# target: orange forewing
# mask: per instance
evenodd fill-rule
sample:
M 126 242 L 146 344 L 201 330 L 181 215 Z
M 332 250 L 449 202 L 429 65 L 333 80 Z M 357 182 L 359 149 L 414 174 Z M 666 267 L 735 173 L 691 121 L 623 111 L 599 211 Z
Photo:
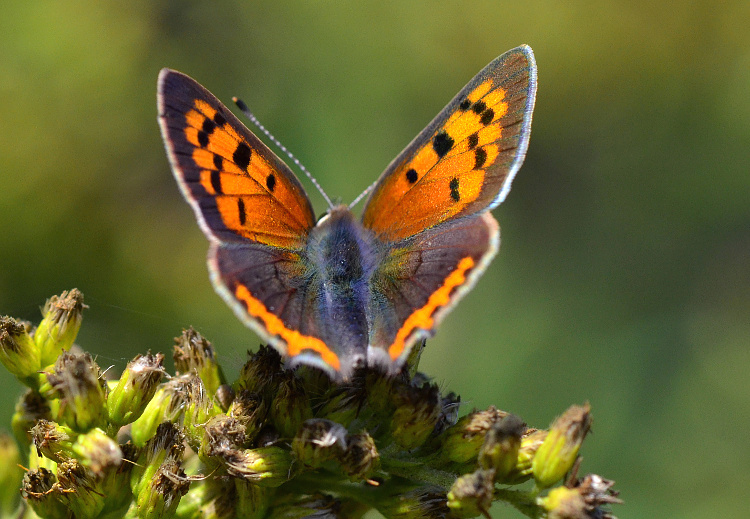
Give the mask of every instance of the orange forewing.
M 412 143 L 395 159 L 382 175 L 369 199 L 363 215 L 363 223 L 381 239 L 392 242 L 406 238 L 454 217 L 471 215 L 502 202 L 508 186 L 525 153 L 536 85 L 535 69 L 524 47 L 494 60 L 468 84 Z
M 247 130 L 210 92 L 180 73 L 165 69 L 160 76 L 160 109 L 162 126 L 169 138 L 165 140 L 177 179 L 193 205 L 207 235 L 212 237 L 229 232 L 256 242 L 277 247 L 298 249 L 304 246 L 307 234 L 315 222 L 310 202 L 293 173 L 258 139 Z

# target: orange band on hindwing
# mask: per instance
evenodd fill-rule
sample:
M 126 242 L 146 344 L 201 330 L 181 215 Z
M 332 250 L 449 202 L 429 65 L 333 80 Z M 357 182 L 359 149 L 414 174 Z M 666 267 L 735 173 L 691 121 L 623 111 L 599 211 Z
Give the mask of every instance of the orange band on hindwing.
M 459 263 L 456 269 L 448 275 L 441 286 L 431 294 L 426 304 L 412 313 L 397 332 L 395 340 L 388 348 L 389 356 L 394 360 L 399 359 L 405 348 L 407 339 L 415 329 L 419 328 L 427 330 L 431 330 L 435 324 L 433 316 L 436 310 L 448 304 L 453 290 L 466 282 L 466 274 L 475 264 L 473 257 L 465 257 Z
M 269 335 L 276 335 L 282 338 L 287 344 L 287 354 L 291 357 L 297 356 L 305 350 L 311 350 L 319 354 L 323 361 L 338 371 L 340 367 L 340 361 L 337 355 L 327 347 L 323 341 L 315 337 L 304 335 L 297 331 L 287 328 L 279 317 L 269 311 L 261 301 L 253 297 L 247 287 L 238 284 L 235 290 L 235 296 L 246 305 L 247 311 L 250 315 L 262 321 Z

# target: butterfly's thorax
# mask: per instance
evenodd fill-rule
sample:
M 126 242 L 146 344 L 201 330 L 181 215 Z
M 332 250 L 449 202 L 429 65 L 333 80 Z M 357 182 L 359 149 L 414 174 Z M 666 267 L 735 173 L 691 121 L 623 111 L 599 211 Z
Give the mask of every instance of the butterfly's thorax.
M 316 296 L 315 307 L 326 327 L 323 334 L 343 349 L 364 353 L 369 339 L 369 327 L 368 317 L 371 298 L 370 280 L 378 264 L 382 261 L 380 247 L 371 232 L 365 229 L 346 206 L 340 206 L 333 209 L 311 230 L 306 247 L 307 260 L 312 274 L 308 290 Z

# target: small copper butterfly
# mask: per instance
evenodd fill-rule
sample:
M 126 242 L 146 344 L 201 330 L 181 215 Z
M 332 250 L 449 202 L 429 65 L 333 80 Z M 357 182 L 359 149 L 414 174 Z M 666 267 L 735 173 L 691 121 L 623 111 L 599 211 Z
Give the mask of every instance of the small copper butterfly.
M 253 134 L 218 99 L 189 76 L 164 68 L 158 79 L 159 123 L 173 172 L 210 243 L 208 263 L 213 286 L 241 320 L 288 359 L 288 365 L 305 364 L 322 368 L 337 380 L 347 380 L 358 366 L 379 365 L 394 373 L 400 369 L 415 343 L 433 334 L 439 322 L 463 295 L 474 285 L 499 248 L 499 226 L 489 211 L 504 200 L 527 151 L 537 83 L 537 72 L 532 49 L 523 45 L 498 57 L 484 68 L 387 167 L 370 193 L 360 220 L 345 206 L 332 207 L 317 223 L 309 198 L 290 168 Z

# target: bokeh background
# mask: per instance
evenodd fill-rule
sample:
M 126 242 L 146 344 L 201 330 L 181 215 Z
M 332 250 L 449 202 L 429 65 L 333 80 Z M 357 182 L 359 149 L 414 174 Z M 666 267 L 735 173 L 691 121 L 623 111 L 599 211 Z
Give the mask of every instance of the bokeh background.
M 243 98 L 277 137 L 305 163 L 331 195 L 348 202 L 358 195 L 476 72 L 499 54 L 524 42 L 534 47 L 539 69 L 539 89 L 529 153 L 508 200 L 495 211 L 504 233 L 500 254 L 471 294 L 449 316 L 423 357 L 423 369 L 464 398 L 466 411 L 495 404 L 543 427 L 571 403 L 592 402 L 595 432 L 584 445 L 584 469 L 616 480 L 626 505 L 614 511 L 621 517 L 745 517 L 750 476 L 750 161 L 750 5 L 746 0 L 719 2 L 399 2 L 126 2 L 29 2 L 5 1 L 0 19 L 0 313 L 37 321 L 45 298 L 75 286 L 83 291 L 88 305 L 78 342 L 105 366 L 123 367 L 129 358 L 148 349 L 169 352 L 173 337 L 190 324 L 214 342 L 231 377 L 258 343 L 213 291 L 204 266 L 207 244 L 170 173 L 156 122 L 155 92 L 158 70 L 165 65 L 189 73 L 227 103 L 234 94 Z M 5 424 L 21 387 L 2 370 L 0 416 Z M 325 206 L 306 180 L 318 212 Z M 514 511 L 496 507 L 495 516 L 519 516 Z

